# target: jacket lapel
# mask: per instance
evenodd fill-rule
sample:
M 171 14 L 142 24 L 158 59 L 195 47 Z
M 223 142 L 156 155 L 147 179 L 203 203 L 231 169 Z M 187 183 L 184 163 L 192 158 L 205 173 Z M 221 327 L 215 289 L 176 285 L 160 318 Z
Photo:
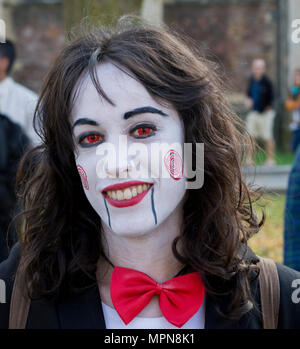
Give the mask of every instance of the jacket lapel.
M 105 322 L 98 287 L 94 286 L 89 290 L 71 298 L 66 299 L 62 302 L 58 304 L 57 311 L 61 329 L 106 329 Z
M 206 297 L 205 312 L 205 329 L 233 329 L 237 328 L 237 321 L 233 321 L 223 317 L 218 313 L 216 309 L 213 300 L 208 296 Z

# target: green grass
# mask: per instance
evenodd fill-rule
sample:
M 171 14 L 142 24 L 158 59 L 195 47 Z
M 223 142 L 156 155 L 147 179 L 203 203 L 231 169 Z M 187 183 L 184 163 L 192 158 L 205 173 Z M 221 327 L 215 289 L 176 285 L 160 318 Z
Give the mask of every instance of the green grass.
M 276 151 L 275 156 L 276 165 L 292 165 L 294 158 L 294 153 L 289 153 L 277 152 Z M 264 164 L 266 160 L 266 155 L 265 151 L 261 150 L 260 150 L 256 152 L 254 159 L 256 165 L 259 166 Z
M 262 205 L 266 215 L 265 223 L 262 227 L 260 231 L 249 240 L 249 245 L 257 255 L 270 258 L 282 264 L 283 260 L 283 233 L 284 215 L 285 199 L 285 195 L 272 195 L 270 193 L 253 205 L 259 217 L 261 217 L 261 205 Z

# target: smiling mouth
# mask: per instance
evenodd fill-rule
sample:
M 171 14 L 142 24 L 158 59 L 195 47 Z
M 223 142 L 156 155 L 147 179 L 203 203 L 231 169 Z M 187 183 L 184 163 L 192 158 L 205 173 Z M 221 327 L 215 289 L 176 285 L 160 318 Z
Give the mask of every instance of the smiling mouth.
M 134 181 L 130 182 L 119 184 L 105 188 L 102 193 L 106 199 L 112 206 L 119 207 L 126 207 L 130 206 L 135 205 L 141 201 L 145 196 L 153 185 L 152 183 L 138 182 Z

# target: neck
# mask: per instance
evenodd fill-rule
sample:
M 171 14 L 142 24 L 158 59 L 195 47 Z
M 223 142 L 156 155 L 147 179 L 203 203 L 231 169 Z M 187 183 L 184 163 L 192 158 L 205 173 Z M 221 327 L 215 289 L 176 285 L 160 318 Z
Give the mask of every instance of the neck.
M 184 266 L 184 265 L 177 260 L 173 254 L 172 249 L 172 242 L 180 234 L 181 218 L 182 209 L 178 207 L 168 219 L 153 230 L 144 235 L 137 237 L 124 237 L 116 235 L 106 227 L 103 230 L 103 247 L 106 241 L 105 253 L 114 266 L 119 266 L 134 269 L 145 273 L 158 282 L 163 282 L 175 276 Z M 101 282 L 109 283 L 113 269 L 111 265 L 102 258 L 99 261 L 100 278 Z

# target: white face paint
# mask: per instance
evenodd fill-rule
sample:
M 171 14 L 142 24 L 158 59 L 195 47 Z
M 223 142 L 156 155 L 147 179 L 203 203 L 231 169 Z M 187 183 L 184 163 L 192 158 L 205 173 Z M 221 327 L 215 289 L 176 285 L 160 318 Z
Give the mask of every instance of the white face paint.
M 72 126 L 76 122 L 73 131 L 77 146 L 75 154 L 76 163 L 82 179 L 83 189 L 89 202 L 101 218 L 107 229 L 120 236 L 135 236 L 147 234 L 167 219 L 182 201 L 186 190 L 184 175 L 179 180 L 177 174 L 172 173 L 168 178 L 151 178 L 151 172 L 147 178 L 134 178 L 129 174 L 134 173 L 134 165 L 139 162 L 141 168 L 150 164 L 151 144 L 156 143 L 177 143 L 182 146 L 184 141 L 184 125 L 177 112 L 172 108 L 161 105 L 153 99 L 142 84 L 119 69 L 111 63 L 101 63 L 97 68 L 97 73 L 102 88 L 115 105 L 113 106 L 98 94 L 90 78 L 87 74 L 80 79 L 78 93 L 73 107 L 71 119 Z M 112 145 L 120 159 L 116 164 L 110 164 L 108 168 L 99 155 L 108 143 Z M 119 144 L 120 136 L 126 140 L 128 150 L 135 143 L 142 144 L 147 151 L 141 153 L 135 157 L 127 153 L 123 146 L 119 155 Z M 115 188 L 108 188 L 103 194 L 103 189 L 121 183 L 128 187 L 126 183 L 135 181 L 134 185 L 119 191 Z M 169 147 L 162 155 L 168 164 L 175 152 L 169 151 L 175 147 Z M 132 115 L 124 119 L 125 114 L 138 108 L 143 108 Z M 100 179 L 96 172 L 106 173 L 108 177 Z M 85 119 L 90 119 L 94 125 L 87 124 Z M 143 189 L 147 189 L 144 194 L 138 194 Z M 142 183 L 150 184 L 143 187 Z M 125 197 L 127 200 L 117 200 Z

